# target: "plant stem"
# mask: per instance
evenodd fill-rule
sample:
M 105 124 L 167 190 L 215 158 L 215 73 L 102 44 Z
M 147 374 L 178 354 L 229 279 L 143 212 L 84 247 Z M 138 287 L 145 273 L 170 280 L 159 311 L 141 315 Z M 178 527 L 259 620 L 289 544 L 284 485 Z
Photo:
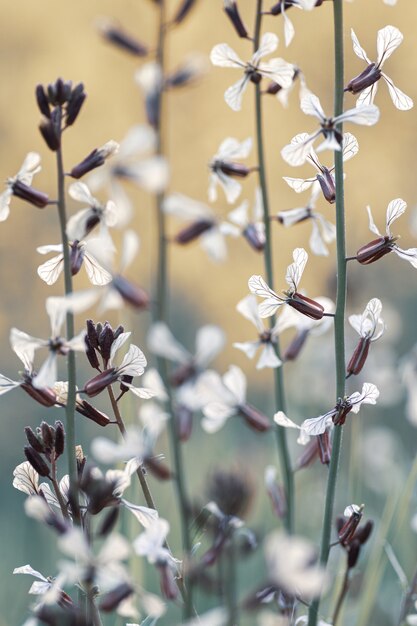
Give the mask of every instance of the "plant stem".
M 227 560 L 227 570 L 226 587 L 228 614 L 228 626 L 238 626 L 239 623 L 238 618 L 237 595 L 237 582 L 236 578 L 237 574 L 236 563 L 236 548 L 233 533 L 230 538 L 229 546 L 225 555 Z
M 59 485 L 57 481 L 56 474 L 56 462 L 55 453 L 54 453 L 51 460 L 51 480 L 54 490 L 57 499 L 64 519 L 70 520 L 70 518 L 65 501 L 59 488 Z
M 264 260 L 267 283 L 274 290 L 274 281 L 270 216 L 265 164 L 262 121 L 261 86 L 256 83 L 255 88 L 256 128 L 259 174 L 259 182 L 261 190 L 264 216 L 265 236 Z M 285 518 L 285 525 L 288 532 L 292 533 L 294 529 L 294 485 L 293 476 L 287 443 L 285 428 L 276 425 L 277 442 L 282 473 L 284 482 L 287 502 L 287 510 Z M 274 369 L 274 382 L 276 411 L 285 411 L 286 407 L 282 366 Z M 262 17 L 262 0 L 257 0 L 254 40 L 254 52 L 258 49 L 260 40 Z M 276 355 L 280 357 L 279 341 L 277 336 L 275 345 Z M 269 319 L 270 329 L 275 325 L 275 315 Z
M 346 567 L 342 587 L 338 598 L 333 617 L 332 622 L 333 626 L 336 626 L 341 609 L 349 587 L 349 569 L 347 564 Z
M 336 398 L 343 398 L 345 394 L 345 377 L 346 373 L 345 356 L 345 341 L 344 330 L 346 295 L 346 253 L 343 167 L 343 158 L 342 151 L 335 151 L 336 210 L 337 250 L 337 291 L 336 308 L 334 321 L 335 329 Z M 328 475 L 326 498 L 321 542 L 320 561 L 322 565 L 326 566 L 328 560 L 335 493 L 342 439 L 342 426 L 335 426 L 334 430 L 331 459 Z M 343 30 L 343 0 L 334 0 L 334 34 L 335 78 L 334 117 L 340 115 L 343 111 L 344 83 Z M 320 598 L 316 598 L 312 603 L 310 608 L 308 626 L 316 626 L 317 622 Z M 340 124 L 337 129 L 342 133 L 342 128 Z
M 66 435 L 67 445 L 68 467 L 70 486 L 70 492 L 72 495 L 72 501 L 76 503 L 76 509 L 73 513 L 76 523 L 80 524 L 80 514 L 78 506 L 78 482 L 76 458 L 75 443 L 75 413 L 76 391 L 76 374 L 75 355 L 74 351 L 70 350 L 67 357 L 68 379 L 68 386 L 66 406 Z M 66 230 L 66 221 L 65 178 L 62 151 L 62 146 L 56 152 L 58 188 L 58 199 L 57 204 L 59 219 L 64 261 L 64 272 L 65 296 L 72 294 L 72 277 L 70 263 L 70 255 L 67 235 Z M 68 341 L 74 337 L 74 317 L 72 312 L 68 311 L 66 317 L 66 336 Z

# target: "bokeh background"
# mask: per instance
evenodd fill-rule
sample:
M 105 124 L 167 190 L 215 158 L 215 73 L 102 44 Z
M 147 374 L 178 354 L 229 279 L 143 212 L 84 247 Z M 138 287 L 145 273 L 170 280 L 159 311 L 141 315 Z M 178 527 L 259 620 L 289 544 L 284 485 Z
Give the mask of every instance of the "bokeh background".
M 35 185 L 55 197 L 55 165 L 38 132 L 39 115 L 34 98 L 35 85 L 62 78 L 84 83 L 89 96 L 77 123 L 65 136 L 65 160 L 67 167 L 110 139 L 120 141 L 132 125 L 145 120 L 142 96 L 132 77 L 142 62 L 113 48 L 98 35 L 97 18 L 111 17 L 152 47 L 157 38 L 156 6 L 148 0 L 74 0 L 70 3 L 21 1 L 0 3 L 0 177 L 15 175 L 28 151 L 40 152 L 43 166 Z M 388 329 L 382 341 L 374 346 L 362 379 L 379 384 L 382 396 L 377 408 L 367 408 L 350 422 L 345 438 L 336 508 L 340 512 L 351 502 L 366 503 L 366 516 L 374 519 L 378 530 L 359 566 L 345 618 L 347 624 L 393 624 L 402 596 L 401 582 L 384 552 L 384 530 L 395 517 L 387 537 L 408 577 L 416 566 L 416 540 L 409 523 L 416 506 L 411 480 L 406 483 L 415 453 L 415 429 L 405 413 L 406 391 L 400 376 L 406 358 L 416 342 L 416 270 L 392 254 L 371 267 L 349 264 L 348 312 L 361 312 L 370 298 L 380 297 Z M 251 56 L 250 42 L 238 40 L 218 1 L 199 0 L 188 20 L 168 33 L 167 64 L 172 71 L 192 52 L 206 59 L 206 73 L 192 86 L 170 92 L 167 98 L 166 143 L 171 169 L 170 189 L 207 203 L 208 162 L 227 135 L 242 140 L 254 134 L 253 95 L 249 86 L 241 113 L 232 112 L 224 102 L 223 91 L 239 77 L 237 71 L 209 67 L 208 55 L 215 44 L 227 41 L 244 59 Z M 231 362 L 241 366 L 249 377 L 249 400 L 272 417 L 274 411 L 270 372 L 259 373 L 241 353 L 232 348 L 232 342 L 253 339 L 251 326 L 236 313 L 236 304 L 247 292 L 247 277 L 263 271 L 262 259 L 241 240 L 230 240 L 228 262 L 218 266 L 196 244 L 180 249 L 170 246 L 171 310 L 174 331 L 182 342 L 192 349 L 195 330 L 203 323 L 221 324 L 227 334 L 227 347 L 216 364 L 223 373 Z M 416 109 L 403 113 L 395 110 L 382 82 L 377 99 L 382 118 L 375 128 L 350 128 L 359 139 L 360 153 L 346 165 L 347 247 L 350 255 L 370 239 L 365 208 L 371 204 L 377 224 L 383 228 L 387 203 L 396 196 L 404 198 L 410 208 L 393 230 L 401 235 L 401 247 L 417 246 Z M 11 576 L 13 568 L 27 563 L 46 574 L 54 575 L 54 536 L 23 515 L 23 495 L 12 488 L 12 469 L 23 460 L 23 428 L 62 417 L 58 410 L 45 413 L 18 390 L 0 398 L 1 423 L 0 596 L 0 625 L 21 625 L 27 613 L 29 579 Z M 10 218 L 0 227 L 0 346 L 0 372 L 15 379 L 20 364 L 9 347 L 9 331 L 13 325 L 41 338 L 50 332 L 43 302 L 48 295 L 62 293 L 62 283 L 48 289 L 35 272 L 42 259 L 36 252 L 36 246 L 58 242 L 58 218 L 53 207 L 40 211 L 13 198 Z M 200 503 L 206 499 L 206 481 L 215 468 L 241 468 L 249 476 L 255 495 L 246 523 L 261 536 L 276 526 L 262 487 L 265 465 L 276 462 L 273 438 L 257 436 L 233 419 L 218 435 L 204 435 L 197 422 L 194 434 L 185 451 L 189 490 Z M 364 66 L 352 53 L 349 30 L 352 26 L 371 59 L 375 58 L 377 30 L 391 23 L 404 33 L 404 42 L 383 67 L 398 86 L 416 101 L 417 49 L 415 35 L 417 4 L 404 0 L 389 8 L 380 0 L 357 0 L 345 4 L 346 80 L 361 72 Z M 332 12 L 328 1 L 311 13 L 290 11 L 297 35 L 289 49 L 284 49 L 281 18 L 264 17 L 264 29 L 280 35 L 279 55 L 301 67 L 311 90 L 319 96 L 325 110 L 331 112 L 333 95 Z M 273 96 L 265 100 L 265 128 L 271 209 L 273 213 L 306 204 L 309 194 L 295 195 L 281 177 L 310 174 L 308 167 L 295 172 L 281 160 L 280 151 L 295 133 L 314 129 L 314 121 L 300 113 L 296 87 L 285 110 Z M 298 421 L 329 409 L 334 403 L 333 339 L 330 335 L 310 340 L 298 362 L 287 366 L 285 375 L 291 417 Z M 151 290 L 154 278 L 156 239 L 153 198 L 132 186 L 128 189 L 136 209 L 132 226 L 141 236 L 141 252 L 129 275 Z M 316 466 L 297 475 L 297 531 L 318 542 L 326 469 Z M 288 230 L 274 223 L 274 264 L 278 289 L 295 246 L 308 246 L 309 223 Z M 335 296 L 335 245 L 327 258 L 310 257 L 302 284 L 310 295 Z M 105 316 L 113 323 L 123 322 L 140 345 L 144 345 L 150 317 L 125 312 Z M 242 596 L 262 573 L 259 554 L 243 563 L 239 582 Z M 173 485 L 151 483 L 163 517 L 175 508 Z M 98 428 L 79 422 L 77 431 L 86 451 Z M 253 24 L 254 0 L 239 0 L 246 24 Z M 137 563 L 132 564 L 145 587 L 152 584 L 152 571 Z M 254 201 L 255 175 L 246 180 L 242 197 Z M 214 209 L 225 218 L 229 209 L 221 193 Z M 332 220 L 334 209 L 321 200 L 317 208 Z M 133 537 L 140 531 L 126 518 L 122 528 Z M 123 409 L 134 421 L 137 404 L 127 401 Z M 175 608 L 161 624 L 174 624 L 180 618 Z M 80 381 L 91 375 L 86 365 L 79 359 Z M 201 606 L 216 605 L 216 600 L 201 592 Z M 179 532 L 174 519 L 172 545 L 179 547 Z M 293 436 L 289 433 L 293 459 L 300 453 Z M 348 351 L 354 347 L 355 333 L 347 330 Z M 350 381 L 348 390 L 355 391 L 363 381 Z M 80 274 L 75 285 L 80 288 L 88 286 Z M 359 594 L 368 583 L 367 604 Z M 178 2 L 168 0 L 168 10 L 174 12 Z M 347 93 L 346 107 L 354 106 L 354 98 Z M 173 222 L 168 225 L 173 234 L 180 224 Z M 338 564 L 337 556 L 330 564 L 334 574 Z

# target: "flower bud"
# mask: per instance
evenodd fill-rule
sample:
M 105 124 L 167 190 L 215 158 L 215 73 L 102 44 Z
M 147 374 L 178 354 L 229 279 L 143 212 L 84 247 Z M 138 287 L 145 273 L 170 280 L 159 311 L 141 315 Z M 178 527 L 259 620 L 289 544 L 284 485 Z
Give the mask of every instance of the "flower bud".
M 46 407 L 53 407 L 56 403 L 56 395 L 53 390 L 49 388 L 37 389 L 32 386 L 30 377 L 25 378 L 25 382 L 21 384 L 21 388 L 30 396 L 40 404 Z
M 347 376 L 359 374 L 363 367 L 366 361 L 368 355 L 371 342 L 371 337 L 361 337 L 357 346 L 347 366 Z
M 299 331 L 287 347 L 283 355 L 283 361 L 291 361 L 295 360 L 298 356 L 306 341 L 309 334 L 309 329 L 304 329 Z
M 62 422 L 58 420 L 55 423 L 55 441 L 54 445 L 55 451 L 55 457 L 57 458 L 63 454 L 65 447 L 65 432 L 64 427 Z
M 100 602 L 99 606 L 99 610 L 103 612 L 111 612 L 116 610 L 120 603 L 130 596 L 135 591 L 129 583 L 121 583 L 116 587 L 102 596 Z
M 33 468 L 40 476 L 45 477 L 50 477 L 50 471 L 48 466 L 39 453 L 31 446 L 24 446 L 24 453 L 27 460 Z
M 107 513 L 102 520 L 98 529 L 97 530 L 97 537 L 105 537 L 109 535 L 112 531 L 118 521 L 120 509 L 119 506 L 111 507 L 111 510 Z
M 238 36 L 242 38 L 248 38 L 248 32 L 241 18 L 237 5 L 236 0 L 224 0 L 224 10 L 228 16 L 233 25 Z
M 345 522 L 338 532 L 339 542 L 344 546 L 348 545 L 352 539 L 359 524 L 362 518 L 363 512 L 363 506 L 359 507 L 355 506 L 349 507 L 351 510 L 351 514 L 345 521 Z
M 99 335 L 98 331 L 93 321 L 94 320 L 89 319 L 86 323 L 87 327 L 87 337 L 90 344 L 93 348 L 98 349 L 99 345 L 98 339 Z
M 114 340 L 114 333 L 112 328 L 110 324 L 106 321 L 99 335 L 98 339 L 100 350 L 104 363 L 107 363 L 110 358 L 111 347 Z
M 243 164 L 225 161 L 214 162 L 211 168 L 215 171 L 219 170 L 228 176 L 235 177 L 244 178 L 248 176 L 252 170 L 248 167 Z
M 145 464 L 147 469 L 151 472 L 154 477 L 162 481 L 169 480 L 172 478 L 172 473 L 169 467 L 165 464 L 160 461 L 156 456 L 150 456 L 145 459 Z
M 194 222 L 180 231 L 174 238 L 175 243 L 182 245 L 187 244 L 197 239 L 201 235 L 205 232 L 209 230 L 215 225 L 214 221 L 207 219 L 202 219 Z
M 95 349 L 90 345 L 87 335 L 85 339 L 86 347 L 86 355 L 89 362 L 92 368 L 97 369 L 99 369 L 100 366 L 98 358 Z
M 264 233 L 259 231 L 254 224 L 248 224 L 248 226 L 244 229 L 242 233 L 244 237 L 252 248 L 256 251 L 260 252 L 264 250 L 265 246 L 265 238 Z
M 103 391 L 107 387 L 116 381 L 118 376 L 118 372 L 116 368 L 111 368 L 102 372 L 88 381 L 85 385 L 84 388 L 85 393 L 90 397 L 94 397 Z
M 49 202 L 49 198 L 47 194 L 25 184 L 21 180 L 17 180 L 13 183 L 12 190 L 14 196 L 18 197 L 27 202 L 39 208 L 44 208 Z
M 367 88 L 371 86 L 375 83 L 381 79 L 382 73 L 379 67 L 376 67 L 375 63 L 371 63 L 363 72 L 351 80 L 348 84 L 344 91 L 348 91 L 353 94 L 357 94 Z
M 296 292 L 287 300 L 287 304 L 301 313 L 312 319 L 318 320 L 322 319 L 324 311 L 324 307 L 317 302 L 297 292 Z
M 361 545 L 365 544 L 368 540 L 372 532 L 374 525 L 373 521 L 372 520 L 368 520 L 361 528 L 357 529 L 354 536 L 354 540 L 359 542 Z
M 95 149 L 82 161 L 71 169 L 69 174 L 72 178 L 79 179 L 87 173 L 103 165 L 106 160 L 118 151 L 119 145 L 114 141 L 110 141 L 101 147 L 102 148 Z
M 134 37 L 117 26 L 110 21 L 104 19 L 99 26 L 100 32 L 104 39 L 122 50 L 135 56 L 142 57 L 146 56 L 148 53 L 148 48 Z
M 307 467 L 314 462 L 318 455 L 319 451 L 318 440 L 314 437 L 305 447 L 303 452 L 298 458 L 295 464 L 294 471 Z
M 170 376 L 170 381 L 173 387 L 178 387 L 182 385 L 193 377 L 196 373 L 196 367 L 194 363 L 190 362 L 179 366 L 174 370 Z
M 277 83 L 273 81 L 271 81 L 268 86 L 266 90 L 266 93 L 270 95 L 276 95 L 280 91 L 282 90 L 282 86 Z
M 61 142 L 60 137 L 60 133 L 56 126 L 53 119 L 48 117 L 43 117 L 39 125 L 39 129 L 42 136 L 45 142 L 51 151 L 56 151 L 60 148 Z
M 271 426 L 268 417 L 263 414 L 254 407 L 248 404 L 239 406 L 238 413 L 243 417 L 248 425 L 253 429 L 259 432 L 264 432 L 270 429 Z
M 145 290 L 139 286 L 132 283 L 128 280 L 120 275 L 113 276 L 112 287 L 115 288 L 125 301 L 135 308 L 142 310 L 143 309 L 147 309 L 149 305 L 149 296 Z
M 70 96 L 67 104 L 66 113 L 66 125 L 70 126 L 74 123 L 78 116 L 84 102 L 87 96 L 84 90 L 84 86 L 81 82 L 73 89 Z
M 81 402 L 76 402 L 76 411 L 82 415 L 103 427 L 107 426 L 111 422 L 108 416 L 97 409 L 90 404 L 85 400 Z
M 358 541 L 352 541 L 349 546 L 348 549 L 348 558 L 347 563 L 348 569 L 351 569 L 355 567 L 359 558 L 361 545 Z
M 319 183 L 324 197 L 330 204 L 334 203 L 336 199 L 336 195 L 335 182 L 333 177 L 331 173 L 327 168 L 323 166 L 322 169 L 322 174 L 318 174 L 316 177 Z
M 54 446 L 54 442 L 55 434 L 54 429 L 44 421 L 40 424 L 40 430 L 43 442 L 47 452 L 51 452 Z
M 72 277 L 77 274 L 81 268 L 84 259 L 85 253 L 84 249 L 80 246 L 78 241 L 74 241 L 70 246 L 70 265 Z
M 47 118 L 50 118 L 51 113 L 50 110 L 48 98 L 45 91 L 43 86 L 39 84 L 36 88 L 35 95 L 36 93 L 36 100 L 41 114 Z
M 42 441 L 41 441 L 30 427 L 25 427 L 24 430 L 27 440 L 31 447 L 39 453 L 42 454 L 45 452 L 45 448 Z
M 356 257 L 358 262 L 362 264 L 370 264 L 378 260 L 387 254 L 392 251 L 392 240 L 387 236 L 383 237 L 380 237 L 361 247 L 358 251 Z

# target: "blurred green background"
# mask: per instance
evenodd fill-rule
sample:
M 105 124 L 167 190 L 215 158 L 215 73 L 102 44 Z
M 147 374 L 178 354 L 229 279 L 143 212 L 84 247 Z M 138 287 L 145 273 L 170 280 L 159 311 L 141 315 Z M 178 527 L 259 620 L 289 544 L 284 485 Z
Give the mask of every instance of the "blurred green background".
M 28 151 L 41 153 L 43 169 L 33 183 L 54 197 L 56 187 L 54 157 L 47 150 L 38 132 L 39 115 L 34 98 L 35 85 L 51 83 L 58 77 L 84 83 L 89 97 L 75 126 L 66 133 L 64 153 L 67 168 L 110 139 L 120 141 L 132 125 L 145 120 L 142 96 L 132 77 L 141 63 L 102 41 L 95 26 L 99 16 L 111 17 L 152 47 L 156 39 L 156 7 L 148 0 L 92 0 L 67 3 L 22 1 L 0 3 L 0 177 L 15 175 Z M 401 358 L 416 342 L 416 270 L 392 255 L 369 267 L 349 266 L 348 312 L 360 313 L 372 296 L 382 299 L 388 330 L 382 341 L 374 346 L 362 379 L 380 384 L 381 400 L 376 408 L 365 408 L 346 431 L 336 508 L 340 513 L 351 501 L 366 503 L 366 516 L 375 519 L 378 529 L 401 493 L 415 452 L 415 431 L 406 419 L 399 371 Z M 200 0 L 186 22 L 168 33 L 167 67 L 174 70 L 189 53 L 197 52 L 207 58 L 207 72 L 194 86 L 170 92 L 167 98 L 166 143 L 171 167 L 170 189 L 207 202 L 208 162 L 226 136 L 244 139 L 254 133 L 253 95 L 249 86 L 241 113 L 232 112 L 223 101 L 223 91 L 238 78 L 238 71 L 210 67 L 208 56 L 215 43 L 227 42 L 245 59 L 252 55 L 250 42 L 238 40 L 222 9 L 222 1 Z M 252 328 L 235 310 L 236 303 L 247 293 L 247 277 L 263 271 L 262 259 L 242 241 L 230 240 L 228 261 L 223 265 L 212 264 L 198 245 L 170 250 L 172 328 L 183 343 L 192 349 L 195 328 L 209 322 L 221 325 L 227 333 L 227 348 L 217 362 L 222 372 L 235 362 L 249 375 L 249 400 L 272 417 L 274 411 L 270 372 L 259 372 L 231 343 L 253 339 Z M 370 239 L 365 206 L 371 204 L 377 225 L 383 229 L 386 206 L 393 197 L 404 197 L 410 208 L 394 228 L 404 248 L 417 244 L 409 228 L 416 219 L 416 109 L 403 113 L 395 110 L 382 83 L 376 101 L 381 110 L 381 120 L 375 128 L 349 127 L 359 140 L 360 152 L 346 167 L 347 250 L 350 255 Z M 12 488 L 12 471 L 23 459 L 23 427 L 63 417 L 58 410 L 44 411 L 18 390 L 0 398 L 3 435 L 0 440 L 1 473 L 0 554 L 0 626 L 21 625 L 30 599 L 26 594 L 31 580 L 10 575 L 14 567 L 28 563 L 45 574 L 54 574 L 54 535 L 23 515 L 23 495 Z M 54 207 L 40 211 L 13 198 L 10 218 L 0 225 L 0 277 L 2 304 L 0 311 L 1 372 L 15 379 L 20 364 L 8 345 L 11 325 L 43 338 L 50 328 L 43 305 L 45 296 L 62 293 L 62 283 L 49 288 L 37 277 L 36 268 L 41 261 L 35 247 L 59 241 L 58 222 Z M 208 436 L 198 427 L 184 450 L 190 493 L 201 502 L 205 500 L 206 479 L 215 468 L 244 468 L 257 494 L 246 522 L 261 535 L 277 526 L 262 488 L 264 466 L 277 462 L 273 437 L 256 435 L 232 419 L 218 435 Z M 390 23 L 404 33 L 404 42 L 383 68 L 400 88 L 417 101 L 416 3 L 400 0 L 394 9 L 377 0 L 345 3 L 346 82 L 364 68 L 352 52 L 349 30 L 352 26 L 371 59 L 376 58 L 376 31 Z M 332 109 L 333 54 L 331 2 L 312 12 L 290 11 L 297 32 L 290 48 L 284 49 L 281 18 L 264 17 L 264 31 L 276 32 L 281 40 L 278 55 L 301 66 L 311 90 L 319 96 L 326 112 Z M 314 120 L 300 113 L 296 86 L 286 110 L 273 96 L 265 100 L 265 127 L 271 210 L 276 212 L 306 204 L 309 194 L 295 195 L 281 177 L 312 174 L 308 167 L 294 171 L 281 160 L 280 150 L 297 132 L 314 130 Z M 334 401 L 332 335 L 310 340 L 298 362 L 285 368 L 290 417 L 298 421 L 330 409 Z M 375 573 L 366 575 L 367 555 L 381 546 L 376 537 L 360 562 L 352 594 L 375 582 L 375 604 L 363 624 L 391 625 L 401 602 L 401 584 L 383 554 Z M 152 290 L 156 244 L 153 198 L 131 186 L 129 192 L 135 204 L 134 226 L 141 238 L 141 253 L 128 275 Z M 317 466 L 297 475 L 297 531 L 317 542 L 321 520 L 326 468 Z M 274 223 L 274 253 L 277 290 L 284 288 L 283 278 L 294 246 L 308 246 L 309 223 L 287 230 Z M 335 245 L 328 258 L 311 256 L 302 282 L 309 295 L 335 296 Z M 417 505 L 414 497 L 409 511 L 404 509 L 404 522 L 390 538 L 408 576 L 416 566 L 416 540 L 408 522 Z M 113 323 L 123 322 L 142 346 L 149 323 L 148 314 L 105 315 Z M 172 485 L 151 483 L 162 516 L 169 516 L 176 505 Z M 259 554 L 241 567 L 241 595 L 262 575 Z M 86 451 L 98 428 L 79 422 L 78 436 Z M 254 24 L 254 0 L 240 0 L 239 5 L 247 25 Z M 359 624 L 357 602 L 350 600 L 345 624 Z M 242 197 L 252 202 L 256 183 L 254 175 L 245 181 Z M 221 192 L 215 208 L 224 218 L 229 210 Z M 145 567 L 137 572 L 146 588 L 153 574 Z M 334 209 L 320 200 L 317 208 L 332 220 Z M 179 622 L 179 612 L 174 609 L 161 625 Z M 79 381 L 92 375 L 80 358 Z M 122 526 L 134 536 L 140 530 L 125 519 Z M 179 548 L 179 532 L 174 522 L 172 547 Z M 348 351 L 354 347 L 355 333 L 347 330 Z M 133 419 L 137 406 L 133 401 L 124 406 Z M 292 458 L 300 452 L 290 431 Z M 81 274 L 74 283 L 78 289 L 88 287 Z M 201 595 L 201 605 L 208 607 L 217 601 Z M 347 93 L 345 107 L 354 106 L 354 97 Z M 179 2 L 168 0 L 168 10 L 173 13 Z M 359 381 L 349 381 L 350 393 L 359 387 Z M 179 225 L 173 222 L 169 227 L 174 234 Z M 331 155 L 324 154 L 323 161 L 330 164 Z M 255 163 L 255 152 L 247 162 Z

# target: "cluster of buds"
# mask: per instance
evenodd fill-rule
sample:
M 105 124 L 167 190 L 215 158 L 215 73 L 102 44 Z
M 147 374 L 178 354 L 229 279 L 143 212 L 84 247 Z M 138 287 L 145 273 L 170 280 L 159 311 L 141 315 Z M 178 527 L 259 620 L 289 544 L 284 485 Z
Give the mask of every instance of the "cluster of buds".
M 72 81 L 68 81 L 58 78 L 55 83 L 49 84 L 46 88 L 42 85 L 36 86 L 36 99 L 40 111 L 43 116 L 39 128 L 41 133 L 50 150 L 56 151 L 60 148 L 61 142 L 61 133 L 64 128 L 72 125 L 76 120 L 86 97 L 83 84 L 81 82 L 73 88 Z
M 359 506 L 355 505 L 349 505 L 344 512 L 344 516 L 339 516 L 336 521 L 336 526 L 338 534 L 338 540 L 340 544 L 347 552 L 347 565 L 348 569 L 352 569 L 357 563 L 360 553 L 361 548 L 368 540 L 373 529 L 373 524 L 372 520 L 368 520 L 365 524 L 359 527 L 363 514 L 364 505 Z
M 44 421 L 34 432 L 30 427 L 25 427 L 25 434 L 29 445 L 24 447 L 24 452 L 27 460 L 33 468 L 40 476 L 50 478 L 51 476 L 51 469 L 50 464 L 54 465 L 57 459 L 63 454 L 65 445 L 65 434 L 64 427 L 61 421 L 56 421 L 53 427 Z
M 107 507 L 112 507 L 108 515 L 104 520 L 100 528 L 100 535 L 104 536 L 108 534 L 114 526 L 118 518 L 118 506 L 120 499 L 114 495 L 118 482 L 117 476 L 114 480 L 107 480 L 94 466 L 88 466 L 83 469 L 80 484 L 80 488 L 85 495 L 87 500 L 87 511 L 92 515 L 96 515 Z
M 124 328 L 120 325 L 114 330 L 107 320 L 104 324 L 99 323 L 95 324 L 92 320 L 87 320 L 87 333 L 85 338 L 86 346 L 86 354 L 90 364 L 93 368 L 101 371 L 101 368 L 98 355 L 102 358 L 102 365 L 106 370 L 110 358 L 111 346 L 120 334 L 124 332 Z

